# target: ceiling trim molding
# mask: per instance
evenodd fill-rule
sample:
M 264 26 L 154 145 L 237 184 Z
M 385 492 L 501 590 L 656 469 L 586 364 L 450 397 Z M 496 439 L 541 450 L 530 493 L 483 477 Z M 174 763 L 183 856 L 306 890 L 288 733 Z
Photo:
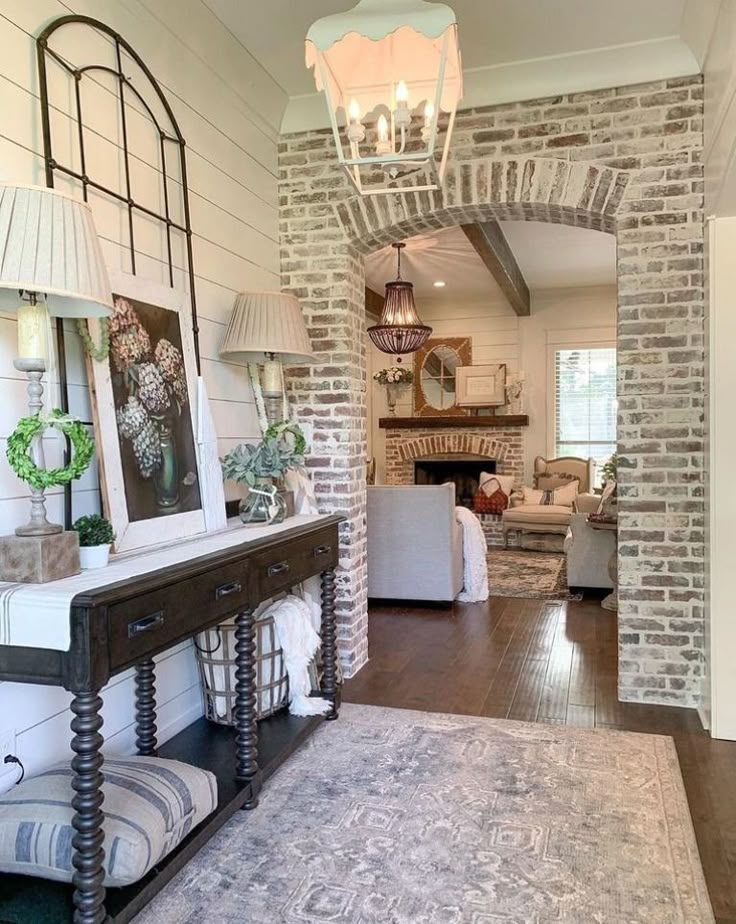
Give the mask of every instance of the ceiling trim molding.
M 475 108 L 571 93 L 591 91 L 692 75 L 702 70 L 697 58 L 686 42 L 677 35 L 665 38 L 466 70 L 464 76 L 465 94 L 461 103 L 462 109 Z M 322 93 L 291 97 L 287 104 L 281 126 L 282 135 L 330 127 L 329 117 Z

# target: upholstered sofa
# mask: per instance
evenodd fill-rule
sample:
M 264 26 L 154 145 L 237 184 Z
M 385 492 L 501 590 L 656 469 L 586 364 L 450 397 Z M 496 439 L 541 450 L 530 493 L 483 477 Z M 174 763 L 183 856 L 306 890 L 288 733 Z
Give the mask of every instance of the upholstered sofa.
M 455 485 L 450 483 L 437 486 L 367 486 L 367 499 L 368 597 L 384 599 L 452 602 L 463 588 L 463 543 L 462 530 L 455 517 Z
M 587 521 L 588 514 L 596 511 L 601 498 L 588 495 L 579 500 L 577 511 L 572 514 L 567 535 L 564 542 L 564 551 L 566 555 L 568 585 L 572 588 L 614 588 L 608 570 L 608 565 L 615 548 L 615 537 L 612 531 L 593 529 Z
M 509 532 L 518 532 L 521 545 L 525 534 L 555 534 L 565 538 L 568 531 L 573 511 L 570 507 L 551 504 L 527 505 L 521 504 L 520 499 L 515 492 L 511 498 L 511 506 L 502 513 L 502 532 L 505 546 L 507 546 Z M 570 475 L 578 480 L 578 491 L 580 495 L 587 495 L 592 489 L 595 472 L 595 460 L 572 457 L 564 457 L 548 460 L 538 456 L 534 461 L 534 486 L 545 489 L 553 487 L 557 477 L 561 485 Z

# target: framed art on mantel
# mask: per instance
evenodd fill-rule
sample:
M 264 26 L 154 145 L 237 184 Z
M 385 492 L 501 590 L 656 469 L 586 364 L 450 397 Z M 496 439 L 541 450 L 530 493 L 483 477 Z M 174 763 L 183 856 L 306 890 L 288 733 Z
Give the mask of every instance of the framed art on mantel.
M 114 310 L 109 322 L 110 344 L 108 357 L 101 361 L 88 359 L 104 508 L 116 534 L 115 551 L 126 551 L 203 533 L 207 529 L 196 441 L 197 382 L 188 295 L 135 276 L 111 274 Z M 89 323 L 92 338 L 100 340 L 99 322 Z

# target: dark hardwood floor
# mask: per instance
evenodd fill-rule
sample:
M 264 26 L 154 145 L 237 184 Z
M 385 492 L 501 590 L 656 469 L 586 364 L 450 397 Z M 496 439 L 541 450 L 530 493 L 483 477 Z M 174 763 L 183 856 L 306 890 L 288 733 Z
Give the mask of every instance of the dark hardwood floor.
M 718 924 L 736 924 L 736 743 L 715 741 L 704 732 L 695 710 L 618 702 L 616 684 L 617 658 L 616 617 L 592 601 L 551 604 L 541 600 L 493 598 L 486 604 L 457 604 L 451 609 L 404 606 L 372 606 L 369 615 L 369 663 L 344 688 L 343 701 L 395 707 L 671 735 L 676 744 L 711 899 Z

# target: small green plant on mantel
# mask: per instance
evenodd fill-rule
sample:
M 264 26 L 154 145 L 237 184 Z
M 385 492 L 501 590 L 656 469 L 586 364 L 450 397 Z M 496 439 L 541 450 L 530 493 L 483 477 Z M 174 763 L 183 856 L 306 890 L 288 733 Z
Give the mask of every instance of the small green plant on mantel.
M 80 547 L 92 547 L 111 544 L 116 539 L 112 526 L 108 520 L 98 514 L 92 514 L 77 518 L 72 527 L 79 535 Z
M 615 452 L 602 467 L 601 471 L 603 484 L 617 481 L 618 456 Z

